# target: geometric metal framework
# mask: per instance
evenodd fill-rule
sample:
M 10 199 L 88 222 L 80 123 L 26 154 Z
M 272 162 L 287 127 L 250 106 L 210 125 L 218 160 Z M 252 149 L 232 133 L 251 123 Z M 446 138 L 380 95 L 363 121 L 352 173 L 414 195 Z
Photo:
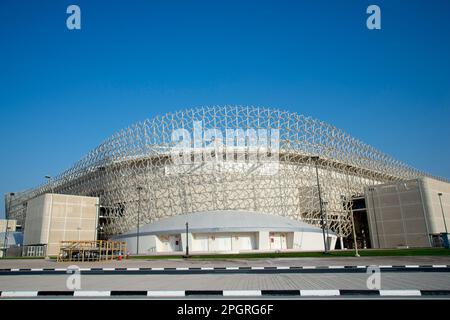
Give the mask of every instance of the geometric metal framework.
M 49 182 L 34 189 L 6 196 L 7 215 L 23 224 L 28 200 L 42 194 L 49 192 L 99 197 L 105 219 L 100 222 L 107 236 L 123 233 L 136 226 L 139 211 L 141 224 L 147 224 L 168 216 L 204 211 L 216 211 L 232 209 L 260 212 L 288 217 L 318 226 L 320 221 L 319 186 L 329 228 L 344 238 L 352 231 L 351 209 L 353 196 L 362 194 L 365 186 L 415 178 L 427 175 L 384 154 L 330 124 L 294 113 L 281 110 L 248 106 L 212 106 L 185 110 L 156 117 L 133 125 L 116 133 L 89 153 L 72 167 Z M 172 134 L 177 131 L 194 132 L 199 125 L 203 132 L 213 129 L 217 132 L 244 131 L 244 144 L 222 146 L 223 154 L 209 147 L 218 141 L 201 141 L 201 145 L 194 148 L 195 141 L 191 143 L 190 160 L 195 157 L 196 161 L 178 161 L 173 157 L 176 143 Z M 278 130 L 279 145 L 277 150 L 261 149 L 268 154 L 278 152 L 276 163 L 258 156 L 253 156 L 256 151 L 247 142 L 247 132 L 262 130 Z M 273 164 L 277 165 L 275 174 L 266 174 Z M 319 184 L 316 178 L 316 165 L 318 170 Z

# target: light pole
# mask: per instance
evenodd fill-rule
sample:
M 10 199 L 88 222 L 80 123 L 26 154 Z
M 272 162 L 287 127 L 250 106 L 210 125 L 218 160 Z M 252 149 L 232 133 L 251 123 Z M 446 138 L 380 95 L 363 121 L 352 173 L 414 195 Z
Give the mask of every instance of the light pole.
M 450 248 L 449 244 L 448 235 L 448 231 L 446 223 L 445 216 L 444 212 L 441 197 L 442 199 L 442 193 L 440 192 L 438 193 L 441 209 L 444 225 L 445 231 L 445 235 L 443 236 L 444 246 L 444 247 L 449 248 Z
M 318 163 L 319 158 L 318 156 L 314 156 L 310 158 L 315 162 L 315 167 L 317 183 L 318 188 L 319 202 L 321 218 L 322 229 L 324 246 L 324 253 L 325 255 L 328 251 L 328 249 L 327 242 L 325 236 L 324 219 L 322 202 L 321 191 L 319 179 L 317 161 Z
M 3 256 L 4 259 L 6 256 L 7 251 L 8 239 L 7 234 L 8 236 L 9 221 L 9 217 L 7 216 L 7 212 L 5 211 L 6 226 L 4 239 L 3 244 L 4 251 Z M 16 194 L 14 193 L 9 193 L 9 199 L 8 204 L 9 202 L 8 208 L 9 213 L 11 209 L 11 205 L 12 197 Z
M 445 231 L 446 234 L 448 234 L 448 231 L 445 218 L 442 202 L 441 197 L 442 199 L 442 193 L 440 192 L 438 193 L 441 209 L 442 215 L 444 223 Z
M 46 174 L 45 179 L 47 179 L 47 183 L 50 185 L 51 189 L 51 193 L 52 193 L 54 192 L 53 187 L 52 181 L 52 177 L 48 175 L 47 176 Z
M 140 219 L 141 201 L 141 192 L 143 188 L 140 186 L 137 187 L 138 195 L 138 207 L 137 224 L 137 254 L 139 254 L 139 242 L 140 224 Z
M 189 255 L 189 249 L 188 238 L 189 226 L 187 221 L 185 225 L 186 227 L 186 253 L 185 255 L 187 259 Z
M 325 220 L 326 232 L 327 246 L 329 246 L 328 240 L 329 238 L 329 233 L 328 216 L 328 202 L 326 201 L 323 202 Z

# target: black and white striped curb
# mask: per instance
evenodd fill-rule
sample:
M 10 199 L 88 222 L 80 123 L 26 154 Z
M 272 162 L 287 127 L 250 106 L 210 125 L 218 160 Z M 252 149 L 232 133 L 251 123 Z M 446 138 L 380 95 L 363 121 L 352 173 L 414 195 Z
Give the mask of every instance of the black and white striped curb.
M 20 298 L 43 297 L 83 297 L 87 298 L 92 297 L 126 297 L 124 296 L 135 297 L 142 296 L 160 298 L 193 297 L 203 297 L 207 296 L 226 297 L 263 297 L 286 296 L 311 297 L 350 297 L 354 296 L 387 297 L 416 297 L 437 296 L 450 298 L 450 290 L 183 290 L 181 291 L 0 291 L 0 298 Z
M 20 268 L 0 269 L 0 275 L 41 274 L 63 274 L 77 270 L 83 274 L 143 274 L 163 274 L 198 273 L 202 274 L 207 273 L 321 273 L 325 272 L 329 273 L 334 272 L 366 272 L 368 267 L 376 267 L 385 272 L 413 272 L 417 271 L 446 272 L 450 272 L 450 265 L 370 265 L 342 266 L 338 265 L 326 266 L 253 266 L 219 267 L 168 267 L 138 268 L 134 267 L 122 268 L 82 268 L 77 269 L 73 268 Z

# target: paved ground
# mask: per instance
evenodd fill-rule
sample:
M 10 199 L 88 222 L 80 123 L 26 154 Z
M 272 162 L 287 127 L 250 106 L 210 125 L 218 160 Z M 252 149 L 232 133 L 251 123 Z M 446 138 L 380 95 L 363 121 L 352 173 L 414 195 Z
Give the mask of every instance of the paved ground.
M 368 289 L 366 283 L 369 275 L 363 272 L 359 273 L 342 272 L 294 273 L 274 273 L 190 274 L 112 274 L 81 274 L 81 290 L 198 290 L 311 290 L 346 289 L 363 290 Z M 75 264 L 83 268 L 161 268 L 210 267 L 287 266 L 291 267 L 300 266 L 325 266 L 398 265 L 450 265 L 450 257 L 359 257 L 306 258 L 251 259 L 175 260 L 130 260 L 118 261 L 77 263 L 57 263 L 51 260 L 0 260 L 0 269 L 17 268 L 63 268 Z M 407 271 L 401 271 L 394 272 L 381 272 L 381 290 L 450 290 L 450 272 L 443 270 L 439 272 L 432 270 L 427 272 L 411 270 Z M 24 274 L 11 275 L 7 274 L 0 275 L 0 291 L 47 291 L 72 290 L 66 284 L 69 274 Z
M 81 290 L 88 290 L 286 290 L 291 289 L 295 290 L 314 289 L 367 289 L 366 282 L 368 275 L 363 273 L 337 273 L 327 274 L 224 274 L 216 275 L 212 274 L 200 275 L 81 275 Z M 450 290 L 450 273 L 444 272 L 411 272 L 407 273 L 381 273 L 381 290 L 407 289 L 430 290 Z M 24 275 L 22 276 L 0 276 L 0 290 L 4 291 L 21 290 L 40 290 L 44 291 L 53 290 L 68 290 L 66 283 L 68 275 Z
M 17 259 L 11 260 L 7 259 L 3 260 L 0 259 L 0 269 L 15 268 L 61 268 L 76 264 L 82 267 L 125 267 L 138 267 L 142 268 L 159 267 L 209 267 L 258 266 L 303 266 L 364 265 L 417 265 L 450 264 L 450 256 L 417 256 L 415 257 L 343 257 L 321 258 L 288 258 L 254 259 L 223 259 L 201 260 L 168 259 L 160 260 L 137 260 L 133 259 L 120 261 L 94 262 L 63 262 L 58 263 L 53 260 Z

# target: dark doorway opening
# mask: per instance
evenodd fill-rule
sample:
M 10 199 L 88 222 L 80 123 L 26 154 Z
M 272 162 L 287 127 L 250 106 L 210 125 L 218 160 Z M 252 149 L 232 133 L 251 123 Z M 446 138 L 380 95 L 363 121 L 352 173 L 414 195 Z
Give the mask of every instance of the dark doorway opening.
M 364 249 L 372 247 L 370 239 L 370 233 L 365 200 L 364 196 L 358 196 L 352 198 L 352 207 L 353 217 L 355 225 L 356 241 L 358 249 Z M 350 249 L 354 249 L 353 231 L 348 237 L 344 239 L 344 246 Z

